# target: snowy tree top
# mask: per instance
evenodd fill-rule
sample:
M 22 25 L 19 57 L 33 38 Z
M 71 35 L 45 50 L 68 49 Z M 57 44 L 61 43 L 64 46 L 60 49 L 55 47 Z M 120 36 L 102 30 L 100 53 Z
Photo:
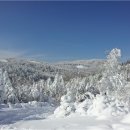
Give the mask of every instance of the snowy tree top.
M 121 50 L 116 48 L 114 48 L 114 50 L 113 48 L 107 57 L 107 59 L 119 59 L 121 56 Z

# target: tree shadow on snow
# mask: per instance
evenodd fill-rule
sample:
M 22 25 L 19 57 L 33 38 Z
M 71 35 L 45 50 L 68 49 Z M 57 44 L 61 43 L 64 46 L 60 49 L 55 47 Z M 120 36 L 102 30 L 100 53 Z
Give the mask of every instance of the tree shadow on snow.
M 50 114 L 48 113 L 52 113 L 53 112 L 49 112 L 47 108 L 46 109 L 44 108 L 30 108 L 32 109 L 24 108 L 26 109 L 22 108 L 18 108 L 20 109 L 12 109 L 4 110 L 0 110 L 0 125 L 6 125 L 15 123 L 21 120 L 39 120 L 44 119 Z

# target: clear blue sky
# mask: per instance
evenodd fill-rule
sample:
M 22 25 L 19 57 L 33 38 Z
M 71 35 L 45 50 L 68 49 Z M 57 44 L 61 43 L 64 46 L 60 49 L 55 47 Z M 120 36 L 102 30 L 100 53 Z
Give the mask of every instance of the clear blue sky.
M 105 58 L 105 53 L 113 48 L 118 48 L 122 49 L 123 57 L 125 59 L 130 58 L 130 1 L 125 2 L 0 2 L 0 52 L 1 58 L 4 55 L 10 56 L 13 55 L 36 58 L 41 59 L 47 61 L 72 60 L 78 59 Z

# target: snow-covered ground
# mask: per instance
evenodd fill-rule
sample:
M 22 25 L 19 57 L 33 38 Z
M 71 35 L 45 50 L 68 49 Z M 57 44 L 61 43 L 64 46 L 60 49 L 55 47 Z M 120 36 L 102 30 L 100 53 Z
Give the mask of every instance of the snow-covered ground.
M 25 103 L 17 104 L 13 105 L 9 104 L 8 105 L 0 104 L 0 130 L 4 130 L 13 129 L 10 127 L 14 127 L 15 125 L 16 124 L 20 122 L 28 122 L 29 120 L 32 121 L 43 120 L 47 118 L 48 116 L 52 114 L 55 109 L 54 105 L 53 104 L 43 103 L 42 102 L 40 103 L 33 101 L 35 102 Z M 17 127 L 16 129 L 18 129 Z
M 1 104 L 0 115 L 0 129 L 3 130 L 130 130 L 130 114 L 123 116 L 112 116 L 107 118 L 101 115 L 96 117 L 93 116 L 81 115 L 77 113 L 69 115 L 68 117 L 56 118 L 53 114 L 55 107 L 46 103 L 40 105 L 34 102 L 35 103 L 25 104 L 20 105 L 12 106 L 8 107 L 4 105 L 2 106 Z

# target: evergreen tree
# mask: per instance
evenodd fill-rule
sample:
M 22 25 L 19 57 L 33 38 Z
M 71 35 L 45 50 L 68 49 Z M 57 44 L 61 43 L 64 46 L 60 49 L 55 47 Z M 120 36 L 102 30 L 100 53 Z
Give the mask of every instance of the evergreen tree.
M 51 97 L 55 97 L 55 99 L 59 101 L 62 95 L 64 95 L 65 91 L 64 82 L 62 75 L 56 74 L 55 79 L 54 77 L 54 82 L 51 84 L 50 89 L 50 93 Z
M 14 88 L 13 88 L 9 78 L 8 75 L 7 71 L 0 70 L 0 86 L 1 90 L 0 88 L 1 98 L 1 102 L 9 102 L 14 103 L 18 102 L 18 100 L 16 96 L 16 94 Z
M 101 93 L 103 94 L 107 94 L 108 96 L 112 96 L 117 97 L 118 95 L 118 91 L 123 87 L 125 87 L 126 83 L 127 83 L 125 79 L 123 74 L 121 72 L 121 66 L 120 62 L 121 52 L 119 49 L 113 49 L 109 54 L 107 57 L 107 62 L 106 60 L 104 67 L 105 65 L 105 70 L 104 70 L 102 78 L 99 83 L 99 88 Z
M 0 69 L 0 103 L 3 103 L 5 98 L 4 95 L 4 84 L 3 75 L 3 71 L 4 70 Z

